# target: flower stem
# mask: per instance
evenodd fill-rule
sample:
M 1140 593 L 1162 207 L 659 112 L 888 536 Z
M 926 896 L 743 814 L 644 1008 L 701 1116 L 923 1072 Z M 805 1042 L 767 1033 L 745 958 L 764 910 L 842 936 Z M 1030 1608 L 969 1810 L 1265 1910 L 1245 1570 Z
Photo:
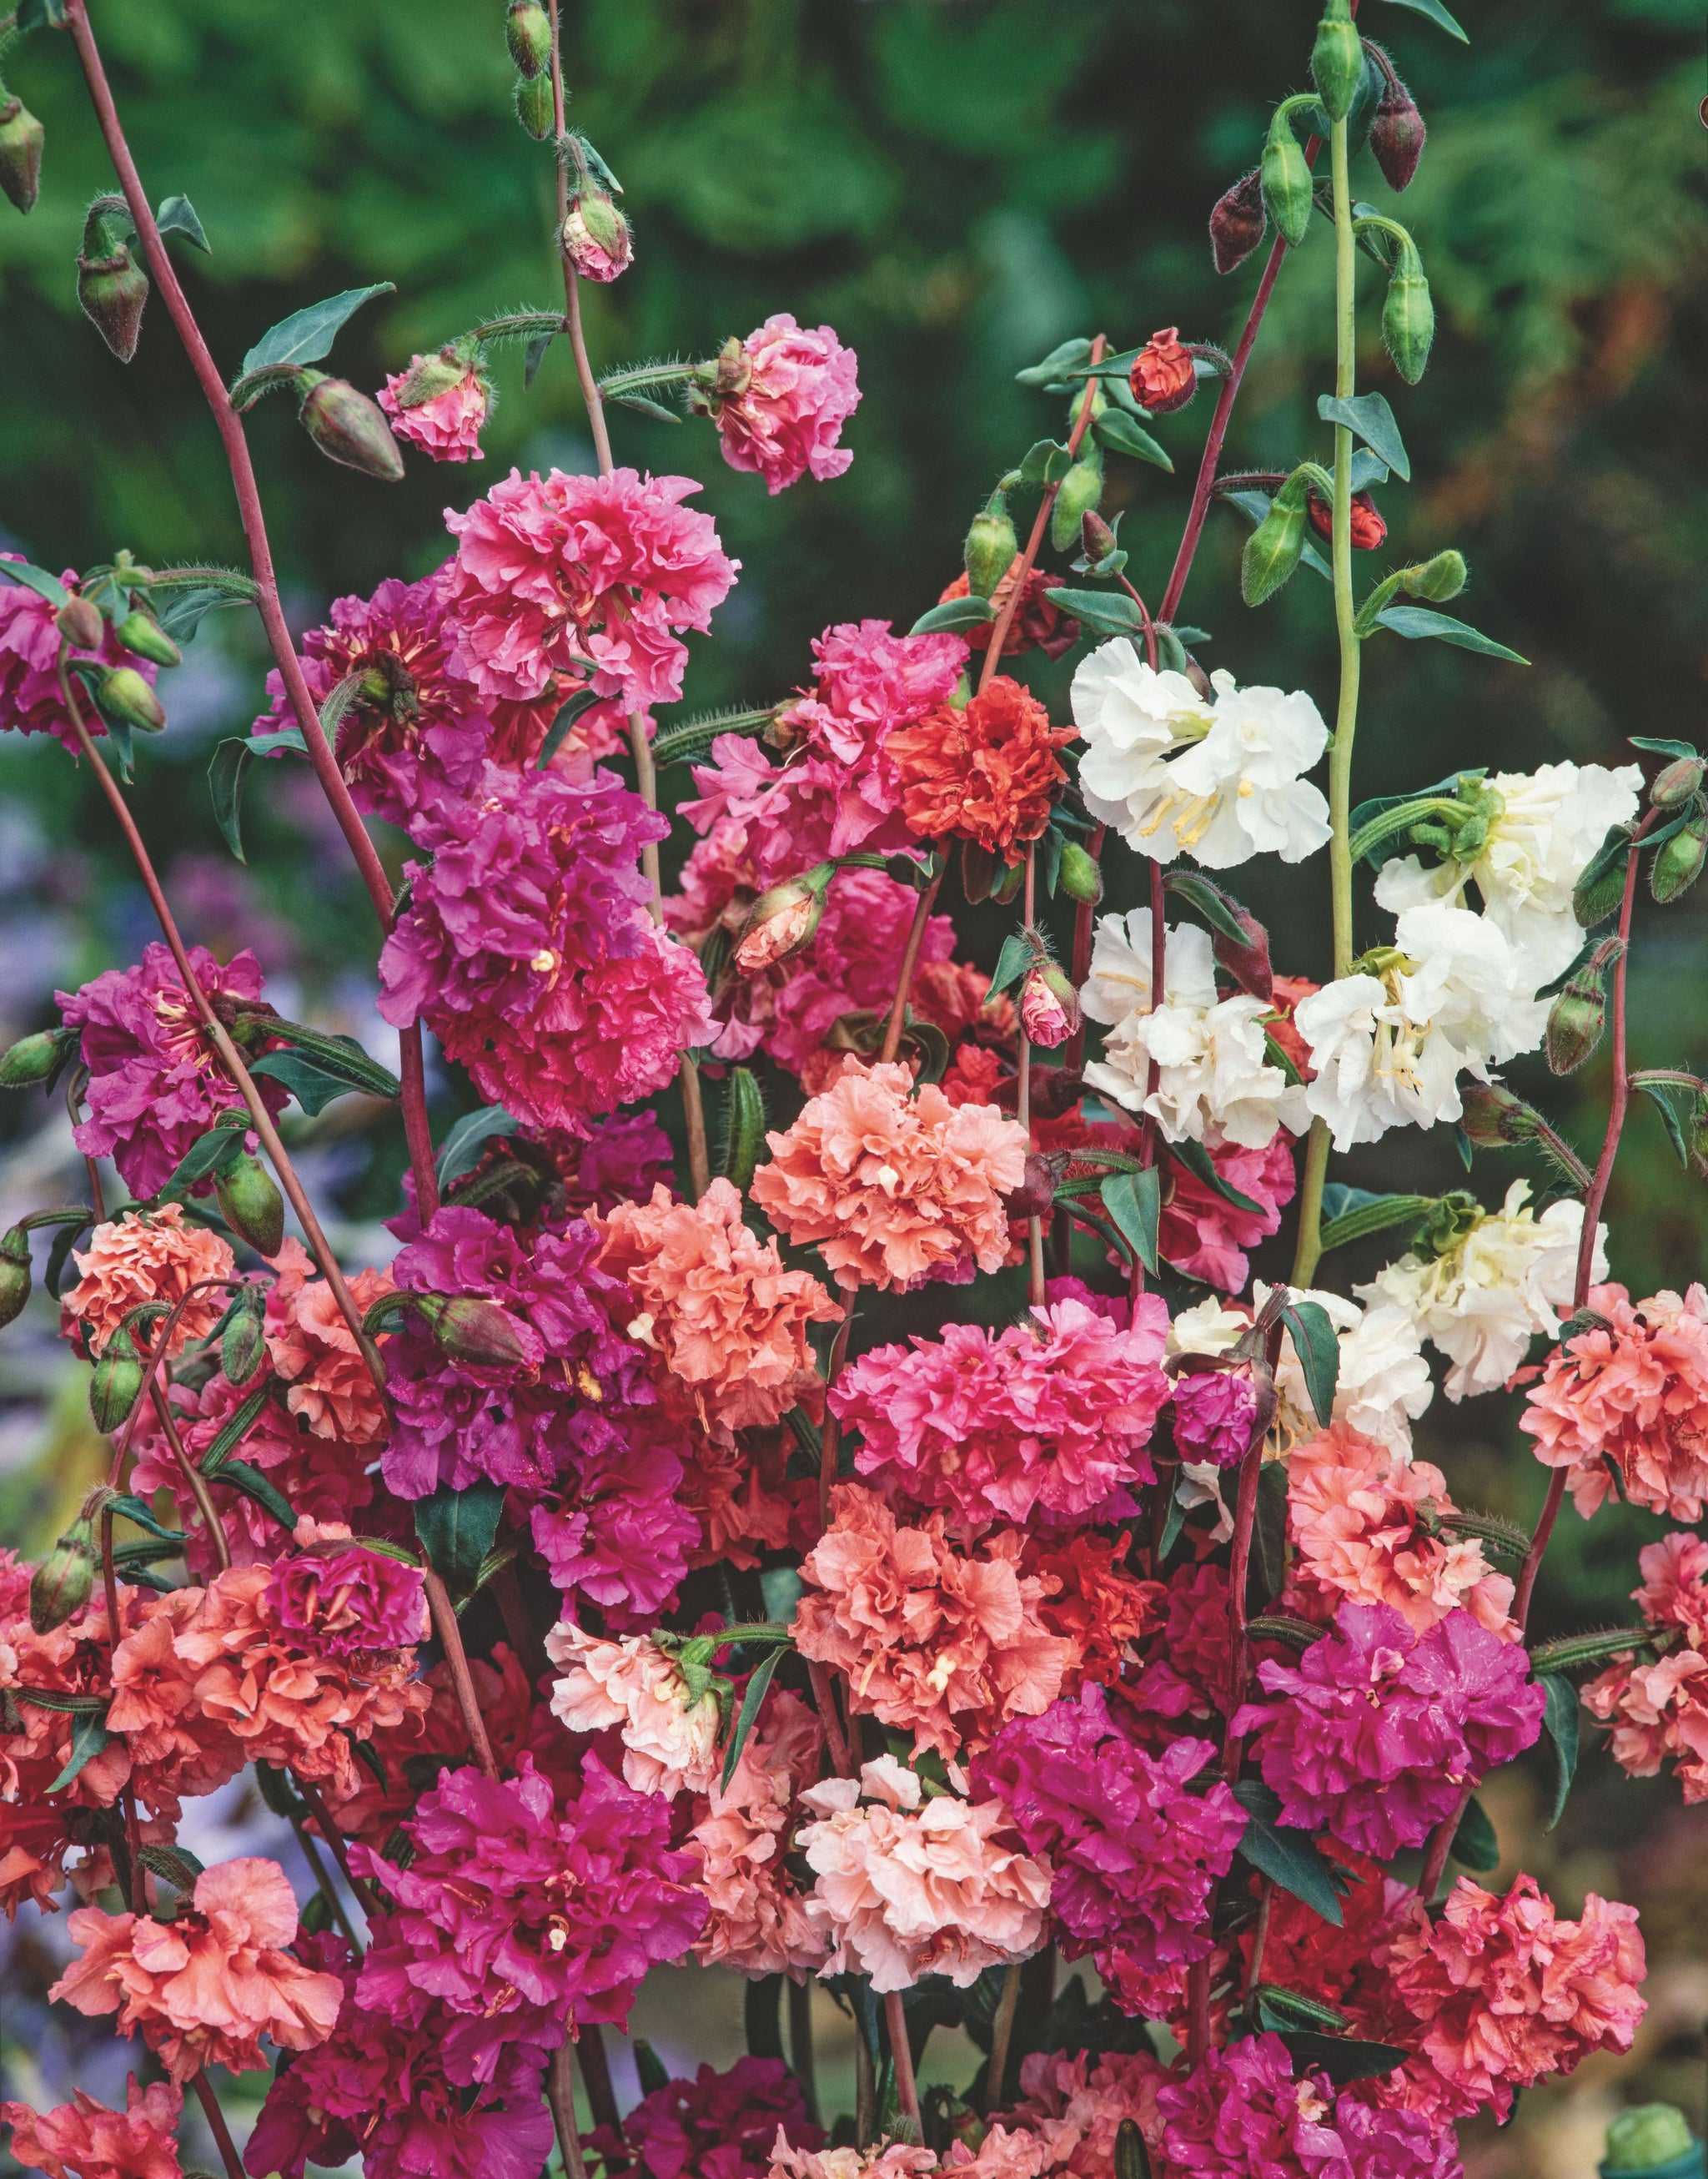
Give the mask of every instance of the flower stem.
M 152 1405 L 172 1452 L 204 1522 L 205 1532 L 221 1570 L 229 1569 L 232 1562 L 229 1543 L 223 1524 L 212 1501 L 207 1483 L 189 1455 L 170 1411 L 169 1405 L 159 1381 L 152 1381 L 149 1386 Z
M 801 2087 L 805 2113 L 809 2124 L 818 2127 L 821 2122 L 815 2064 L 811 2001 L 813 1984 L 789 1980 L 786 1985 L 790 2066 Z
M 906 2014 L 901 1990 L 891 1990 L 884 1995 L 884 2009 L 901 2124 L 910 2142 L 916 2146 L 922 2141 L 922 2127 Z
M 425 1591 L 434 1627 L 444 1650 L 452 1676 L 454 1691 L 477 1761 L 488 1779 L 496 1779 L 499 1772 L 477 1698 L 452 1605 L 441 1577 L 430 1567 L 424 1570 Z
M 566 2179 L 585 2179 L 585 2168 L 581 2149 L 574 2101 L 573 2064 L 570 2043 L 567 2039 L 552 2056 L 548 2066 L 546 2090 Z
M 991 2047 L 987 2071 L 983 2106 L 985 2116 L 1002 2108 L 1021 1988 L 1021 1962 L 1015 1962 L 1008 1965 L 993 2021 Z
M 192 2084 L 221 2155 L 228 2179 L 246 2179 L 243 2165 L 215 2092 L 205 2070 L 199 2070 L 192 2077 Z

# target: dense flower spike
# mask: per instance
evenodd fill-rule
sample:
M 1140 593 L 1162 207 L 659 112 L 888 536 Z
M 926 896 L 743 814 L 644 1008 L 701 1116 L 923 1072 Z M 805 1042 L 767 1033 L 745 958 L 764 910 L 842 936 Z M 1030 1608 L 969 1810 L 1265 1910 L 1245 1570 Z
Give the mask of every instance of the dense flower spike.
M 860 400 L 854 352 L 841 346 L 831 327 L 801 328 L 788 312 L 774 316 L 742 343 L 730 363 L 734 390 L 722 391 L 723 369 L 712 404 L 725 458 L 731 467 L 762 475 L 773 496 L 808 473 L 821 481 L 841 475 L 852 463 L 852 452 L 839 445 L 842 426 Z

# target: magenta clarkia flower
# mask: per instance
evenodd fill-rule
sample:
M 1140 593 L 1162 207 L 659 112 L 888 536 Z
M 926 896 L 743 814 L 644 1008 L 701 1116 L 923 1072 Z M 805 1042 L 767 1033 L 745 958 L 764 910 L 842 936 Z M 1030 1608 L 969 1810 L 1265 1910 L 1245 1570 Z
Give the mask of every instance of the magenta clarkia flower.
M 1217 1370 L 1182 1375 L 1174 1380 L 1173 1390 L 1173 1424 L 1175 1444 L 1184 1458 L 1227 1466 L 1240 1462 L 1250 1446 L 1258 1403 L 1256 1391 L 1250 1375 L 1240 1370 Z
M 382 1553 L 357 1546 L 327 1556 L 304 1552 L 276 1560 L 268 1602 L 282 1627 L 313 1638 L 308 1644 L 337 1655 L 359 1650 L 401 1648 L 425 1639 L 427 1627 L 423 1572 Z
M 607 2162 L 634 2159 L 648 2179 L 764 2179 L 780 2127 L 792 2147 L 810 2151 L 822 2146 L 824 2130 L 807 2121 L 802 2085 L 781 2060 L 747 2055 L 722 2072 L 702 2063 L 693 2080 L 675 2079 L 646 2094 L 623 2118 L 622 2143 L 605 2127 L 584 2138 L 587 2146 Z
M 790 313 L 773 316 L 741 345 L 748 381 L 742 391 L 718 400 L 715 414 L 725 458 L 732 468 L 763 475 L 773 497 L 809 471 L 818 480 L 844 474 L 852 461 L 852 453 L 839 445 L 842 426 L 859 401 L 856 354 L 840 344 L 831 327 L 801 328 Z
M 34 590 L 0 577 L 0 731 L 52 733 L 74 753 L 79 747 L 59 683 L 57 665 L 61 640 L 54 605 Z M 153 683 L 157 668 L 120 646 L 112 627 L 103 620 L 101 644 L 94 652 L 71 646 L 70 658 L 93 658 L 111 667 L 129 667 Z M 93 700 L 79 687 L 79 705 L 91 737 L 101 738 L 107 729 Z M 68 589 L 75 589 L 79 578 L 68 568 L 60 578 Z M 0 561 L 21 559 L 17 553 L 0 552 Z

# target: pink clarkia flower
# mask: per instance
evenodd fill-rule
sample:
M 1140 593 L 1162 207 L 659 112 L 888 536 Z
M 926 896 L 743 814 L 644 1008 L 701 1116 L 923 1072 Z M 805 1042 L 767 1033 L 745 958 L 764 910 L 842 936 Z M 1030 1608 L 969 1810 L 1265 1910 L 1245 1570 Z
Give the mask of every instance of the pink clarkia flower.
M 392 419 L 396 432 L 438 461 L 465 462 L 482 456 L 478 437 L 490 412 L 493 391 L 477 359 L 463 361 L 447 351 L 434 355 L 416 355 L 405 372 L 387 376 L 386 386 L 375 397 L 379 406 Z
M 182 2169 L 174 2135 L 182 2115 L 183 2095 L 177 2087 L 158 2081 L 144 2088 L 134 2073 L 126 2079 L 126 2110 L 115 2112 L 79 2088 L 72 2102 L 41 2115 L 19 2101 L 0 2103 L 0 2123 L 12 2127 L 11 2154 L 19 2164 L 47 2173 L 49 2179 L 178 2179 Z
M 774 316 L 742 343 L 735 375 L 745 380 L 737 391 L 717 397 L 713 406 L 725 458 L 732 468 L 763 475 L 773 497 L 809 471 L 817 480 L 826 480 L 843 474 L 851 464 L 852 453 L 839 444 L 842 426 L 860 400 L 855 352 L 841 346 L 831 327 L 801 328 L 791 314 Z

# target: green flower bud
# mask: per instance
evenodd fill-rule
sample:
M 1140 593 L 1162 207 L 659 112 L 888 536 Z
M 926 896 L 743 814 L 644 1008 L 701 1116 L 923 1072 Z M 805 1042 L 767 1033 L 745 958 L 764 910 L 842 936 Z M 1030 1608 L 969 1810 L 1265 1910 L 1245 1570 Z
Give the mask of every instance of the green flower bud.
M 0 188 L 21 213 L 29 213 L 37 198 L 45 134 L 41 123 L 16 97 L 0 95 Z
M 538 78 L 549 65 L 551 47 L 550 21 L 539 0 L 511 0 L 506 23 L 506 41 L 512 59 L 523 80 Z
M 1681 897 L 1699 878 L 1708 854 L 1708 806 L 1699 798 L 1694 810 L 1681 830 L 1662 843 L 1653 857 L 1650 870 L 1650 888 L 1654 900 L 1664 905 Z
M 1605 2156 L 1601 2167 L 1604 2174 L 1642 2172 L 1672 2162 L 1688 2154 L 1696 2145 L 1684 2116 L 1674 2105 L 1653 2103 L 1629 2107 L 1619 2113 L 1607 2127 Z
M 249 1382 L 266 1354 L 264 1290 L 257 1286 L 241 1288 L 227 1318 L 221 1342 L 221 1366 L 228 1382 L 238 1386 Z
M 122 244 L 107 257 L 78 256 L 77 300 L 112 353 L 121 360 L 128 363 L 134 355 L 150 285 L 146 274 L 135 264 L 127 244 Z
M 247 1152 L 240 1152 L 215 1174 L 215 1188 L 221 1211 L 233 1232 L 263 1256 L 270 1259 L 277 1254 L 283 1239 L 284 1204 L 278 1188 L 263 1166 Z
M 29 1593 L 29 1611 L 31 1627 L 38 1635 L 46 1635 L 70 1619 L 88 1600 L 93 1590 L 96 1568 L 92 1523 L 80 1518 L 59 1538 L 50 1554 L 34 1569 Z
M 1460 1125 L 1472 1144 L 1482 1148 L 1503 1148 L 1536 1139 L 1539 1120 L 1533 1109 L 1497 1082 L 1481 1083 L 1471 1079 L 1461 1084 L 1462 1115 Z
M 1309 229 L 1313 202 L 1311 173 L 1284 107 L 1278 109 L 1267 140 L 1260 167 L 1262 200 L 1269 217 L 1290 247 L 1299 247 Z
M 0 1088 L 22 1088 L 47 1080 L 54 1072 L 68 1045 L 76 1040 L 75 1033 L 62 1029 L 41 1031 L 20 1040 L 0 1056 Z
M 550 77 L 543 74 L 534 77 L 520 76 L 514 89 L 514 102 L 518 120 L 526 131 L 535 141 L 544 141 L 552 134 L 555 126 L 555 105 Z
M 29 1299 L 32 1284 L 29 1236 L 26 1227 L 16 1224 L 0 1237 L 0 1329 L 11 1323 L 21 1312 Z
M 101 612 L 90 601 L 74 592 L 56 612 L 55 619 L 59 634 L 74 649 L 88 651 L 98 650 L 103 642 L 105 623 Z
M 90 1413 L 98 1430 L 109 1435 L 122 1428 L 141 1392 L 145 1370 L 129 1329 L 121 1325 L 95 1366 L 89 1394 Z
M 1383 341 L 1402 378 L 1410 385 L 1419 382 L 1426 367 L 1434 333 L 1434 314 L 1428 282 L 1424 274 L 1421 256 L 1409 239 L 1399 250 L 1388 284 L 1382 314 Z
M 629 223 L 608 194 L 596 188 L 585 186 L 574 198 L 562 227 L 561 240 L 564 254 L 579 273 L 599 283 L 609 283 L 621 275 L 633 260 L 633 236 Z
M 164 730 L 167 717 L 151 685 L 134 668 L 122 667 L 110 670 L 101 679 L 97 694 L 98 705 L 107 716 L 140 730 L 151 733 Z
M 120 624 L 117 632 L 118 642 L 131 652 L 163 667 L 174 667 L 182 663 L 182 653 L 151 612 L 140 609 L 132 611 Z
M 1705 769 L 1704 760 L 1688 756 L 1671 761 L 1656 777 L 1649 790 L 1649 802 L 1656 809 L 1672 810 L 1681 808 L 1694 796 L 1702 785 Z
M 530 1353 L 519 1321 L 499 1304 L 475 1297 L 411 1293 L 408 1298 L 410 1306 L 423 1317 L 438 1347 L 452 1361 L 479 1369 L 506 1370 L 524 1368 L 537 1358 L 538 1348 Z
M 1311 75 L 1324 109 L 1333 123 L 1344 120 L 1352 111 L 1364 77 L 1364 54 L 1348 0 L 1330 0 L 1317 28 L 1311 58 Z
M 299 381 L 306 388 L 298 418 L 318 447 L 331 459 L 384 481 L 399 481 L 404 475 L 403 459 L 385 417 L 375 403 L 345 381 L 314 371 L 304 371 Z
M 1296 473 L 1277 491 L 1268 513 L 1247 540 L 1242 557 L 1241 576 L 1242 596 L 1248 606 L 1259 606 L 1287 582 L 1300 563 L 1308 522 L 1308 491 L 1305 480 Z
M 1057 493 L 1051 516 L 1051 542 L 1057 552 L 1067 552 L 1078 539 L 1084 513 L 1096 509 L 1101 498 L 1103 481 L 1101 459 L 1094 449 L 1082 453 L 1070 469 Z
M 1451 547 L 1434 556 L 1430 561 L 1406 571 L 1402 585 L 1407 595 L 1438 602 L 1452 599 L 1464 589 L 1468 579 L 1468 568 L 1463 555 Z
M 972 522 L 965 541 L 964 558 L 971 596 L 989 598 L 1012 563 L 1019 547 L 1015 528 L 1007 512 L 1005 494 L 999 489 Z
M 1075 841 L 1067 841 L 1063 844 L 1057 881 L 1062 892 L 1076 902 L 1096 906 L 1103 895 L 1100 867 L 1086 848 Z
M 1136 2121 L 1130 2118 L 1124 2118 L 1117 2127 L 1113 2157 L 1114 2179 L 1152 2179 L 1150 2162 L 1141 2130 Z
M 1569 980 L 1553 1002 L 1545 1032 L 1544 1050 L 1549 1068 L 1555 1074 L 1568 1075 L 1580 1068 L 1597 1047 L 1604 1031 L 1607 1001 L 1601 974 L 1593 962 Z
M 1601 845 L 1575 883 L 1572 903 L 1574 917 L 1582 927 L 1589 930 L 1621 905 L 1632 847 L 1632 830 L 1628 825 L 1611 827 Z

